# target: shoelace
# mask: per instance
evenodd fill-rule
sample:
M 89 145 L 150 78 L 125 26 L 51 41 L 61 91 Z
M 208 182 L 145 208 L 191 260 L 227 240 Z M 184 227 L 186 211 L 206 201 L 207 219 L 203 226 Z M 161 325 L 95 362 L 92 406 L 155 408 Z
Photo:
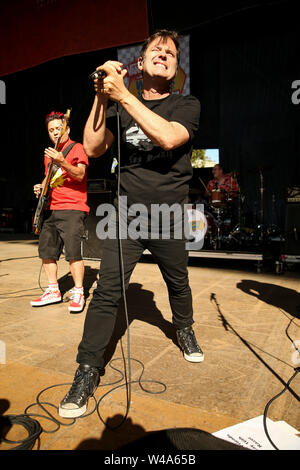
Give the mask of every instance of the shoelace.
M 74 381 L 68 394 L 68 399 L 73 397 L 75 398 L 82 397 L 86 394 L 85 389 L 88 388 L 89 390 L 89 372 L 87 372 L 77 371 L 75 376 Z
M 42 297 L 46 296 L 47 295 L 54 295 L 58 293 L 58 290 L 54 290 L 50 288 L 47 288 L 43 294 Z
M 82 294 L 83 295 L 81 292 L 75 292 L 72 296 L 71 298 L 72 302 L 77 303 L 79 303 L 81 299 Z
M 195 336 L 193 332 L 185 332 L 181 334 L 182 341 L 190 352 L 201 352 L 201 350 L 198 344 L 197 343 Z
M 67 292 L 67 299 L 69 300 L 73 300 L 76 294 L 83 295 L 83 292 L 81 291 L 76 290 L 78 289 L 73 288 L 71 289 Z

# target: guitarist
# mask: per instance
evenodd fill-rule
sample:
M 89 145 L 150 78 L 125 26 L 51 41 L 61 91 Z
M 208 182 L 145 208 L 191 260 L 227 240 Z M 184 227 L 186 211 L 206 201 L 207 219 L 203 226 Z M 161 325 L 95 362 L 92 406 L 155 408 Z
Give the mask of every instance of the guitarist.
M 44 270 L 48 279 L 48 287 L 40 298 L 31 301 L 31 305 L 35 307 L 56 303 L 62 301 L 57 279 L 57 264 L 64 246 L 66 259 L 70 265 L 70 271 L 74 281 L 74 287 L 72 291 L 72 298 L 68 308 L 71 313 L 80 313 L 84 308 L 85 302 L 83 289 L 84 267 L 81 252 L 81 242 L 85 228 L 84 223 L 89 210 L 87 203 L 86 178 L 86 169 L 88 165 L 88 158 L 83 149 L 82 144 L 73 142 L 69 137 L 70 129 L 68 125 L 63 135 L 60 135 L 64 120 L 64 114 L 54 111 L 46 116 L 46 127 L 51 141 L 57 149 L 50 147 L 46 148 L 44 153 L 45 175 L 47 174 L 48 166 L 52 159 L 54 163 L 54 169 L 50 183 L 50 193 L 48 206 L 39 238 L 39 256 L 42 260 Z M 37 198 L 40 194 L 45 180 L 40 184 L 36 184 L 33 189 Z M 55 145 L 59 138 L 59 146 Z

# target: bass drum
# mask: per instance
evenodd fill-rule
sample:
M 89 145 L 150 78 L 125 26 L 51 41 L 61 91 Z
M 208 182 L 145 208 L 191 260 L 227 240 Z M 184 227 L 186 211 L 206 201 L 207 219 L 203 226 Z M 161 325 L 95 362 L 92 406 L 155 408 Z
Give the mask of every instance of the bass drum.
M 189 240 L 192 241 L 198 241 L 204 238 L 208 229 L 208 225 L 207 220 L 203 212 L 198 209 L 193 208 L 189 208 L 188 211 L 189 234 Z
M 189 241 L 195 243 L 203 241 L 203 249 L 209 248 L 211 241 L 215 235 L 216 231 L 216 227 L 215 220 L 214 216 L 208 212 L 203 212 L 193 208 L 188 209 L 189 233 Z M 189 249 L 193 249 L 192 247 Z
M 204 215 L 206 220 L 207 226 L 207 231 L 205 236 L 203 249 L 210 250 L 213 248 L 213 243 L 217 233 L 217 228 L 215 218 L 210 212 L 206 211 Z
M 212 234 L 213 236 L 216 232 L 216 227 L 215 218 L 210 212 L 206 211 L 204 214 L 205 218 L 207 222 L 207 234 Z

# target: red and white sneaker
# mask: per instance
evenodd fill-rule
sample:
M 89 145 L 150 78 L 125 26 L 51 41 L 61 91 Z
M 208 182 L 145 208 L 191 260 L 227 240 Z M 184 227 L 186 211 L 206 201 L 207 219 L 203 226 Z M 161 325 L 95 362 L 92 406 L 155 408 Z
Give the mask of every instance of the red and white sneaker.
M 49 288 L 47 288 L 44 292 L 41 297 L 30 302 L 32 307 L 38 307 L 55 303 L 61 302 L 61 295 L 60 291 L 56 289 L 56 290 Z
M 85 304 L 85 300 L 84 296 L 83 289 L 79 289 L 73 288 L 71 291 L 72 294 L 71 301 L 68 308 L 70 313 L 80 313 L 84 308 Z

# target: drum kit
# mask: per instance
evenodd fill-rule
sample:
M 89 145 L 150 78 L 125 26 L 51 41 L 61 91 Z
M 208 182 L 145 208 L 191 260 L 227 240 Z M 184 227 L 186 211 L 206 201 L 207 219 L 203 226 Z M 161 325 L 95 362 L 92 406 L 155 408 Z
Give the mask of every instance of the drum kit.
M 280 230 L 276 225 L 264 226 L 264 184 L 263 171 L 265 168 L 260 167 L 255 169 L 259 174 L 259 193 L 260 195 L 258 216 L 255 221 L 247 204 L 245 195 L 241 190 L 238 181 L 239 172 L 234 171 L 228 174 L 236 181 L 236 190 L 228 191 L 218 188 L 209 191 L 201 179 L 199 179 L 205 188 L 205 193 L 210 198 L 203 200 L 204 206 L 204 214 L 207 224 L 207 230 L 205 236 L 203 250 L 223 250 L 252 251 L 260 248 L 273 236 L 281 236 Z
M 240 200 L 240 193 L 237 194 L 233 192 L 227 192 L 221 189 L 212 189 L 209 193 L 209 199 L 208 203 L 204 204 L 204 214 L 207 220 L 207 233 L 205 239 L 204 248 L 221 249 L 233 244 L 234 239 L 233 236 L 237 229 L 235 226 L 233 231 L 235 200 L 237 196 Z M 239 227 L 240 223 L 238 223 Z

